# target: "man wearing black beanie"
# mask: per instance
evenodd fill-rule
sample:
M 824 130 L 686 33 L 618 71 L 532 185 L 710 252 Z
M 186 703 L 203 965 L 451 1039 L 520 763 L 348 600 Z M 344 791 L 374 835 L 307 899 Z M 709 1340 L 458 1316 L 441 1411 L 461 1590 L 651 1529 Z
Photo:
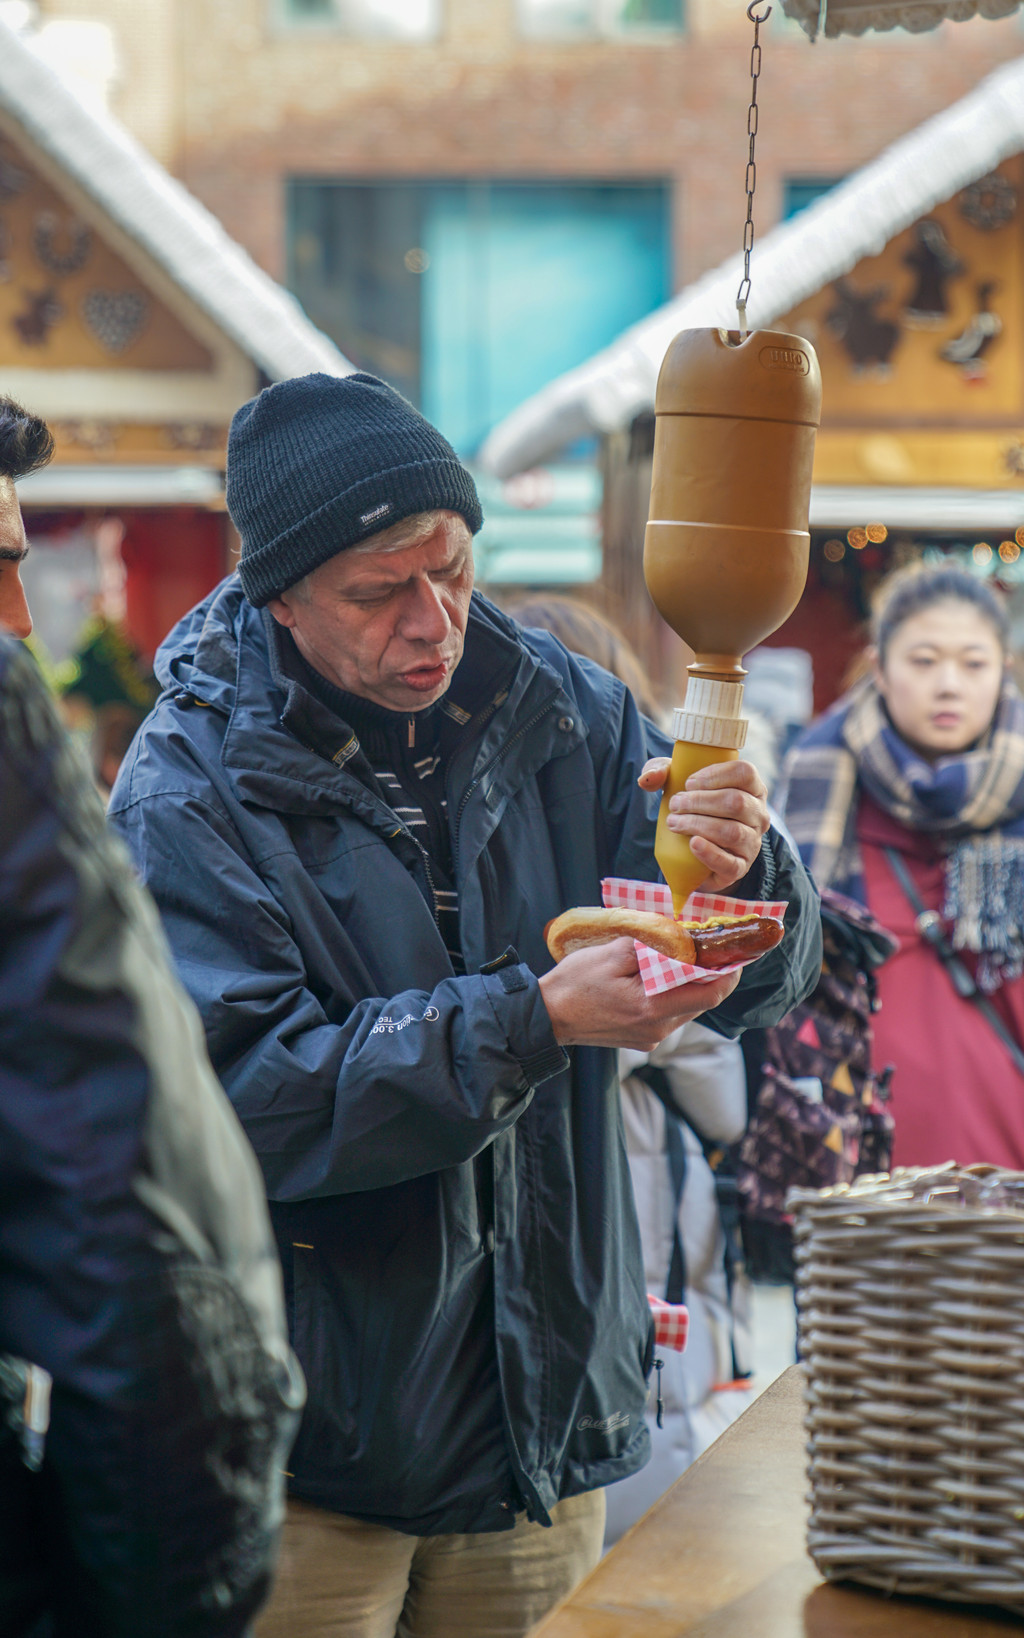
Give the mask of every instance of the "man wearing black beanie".
M 676 803 L 713 888 L 790 899 L 785 945 L 737 975 L 647 998 L 630 940 L 578 952 L 552 968 L 542 929 L 563 908 L 599 902 L 602 875 L 654 878 L 652 792 L 663 784 L 666 742 L 615 679 L 541 632 L 525 632 L 473 591 L 472 538 L 483 522 L 474 482 L 449 445 L 405 400 L 371 376 L 318 376 L 277 383 L 237 412 L 229 438 L 227 500 L 242 541 L 239 568 L 166 639 L 156 666 L 165 691 L 123 767 L 110 808 L 161 908 L 182 975 L 204 1017 L 211 1055 L 262 1163 L 284 1265 L 294 1344 L 308 1379 L 308 1405 L 289 1467 L 291 1500 L 279 1582 L 258 1638 L 521 1638 L 599 1557 L 605 1485 L 640 1468 L 650 1453 L 643 1412 L 654 1349 L 618 1108 L 614 1047 L 648 1048 L 698 1012 L 725 1035 L 779 1019 L 814 983 L 821 964 L 809 878 L 768 825 L 763 786 L 751 766 L 733 761 Z

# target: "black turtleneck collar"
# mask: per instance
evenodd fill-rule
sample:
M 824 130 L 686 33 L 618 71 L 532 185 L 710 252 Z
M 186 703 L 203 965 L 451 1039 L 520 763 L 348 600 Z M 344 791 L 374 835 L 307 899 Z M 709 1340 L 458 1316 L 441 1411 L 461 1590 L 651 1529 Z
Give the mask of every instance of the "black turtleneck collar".
M 307 662 L 288 632 L 287 639 L 292 651 L 292 673 L 323 706 L 354 731 L 364 751 L 370 759 L 400 750 L 418 749 L 423 754 L 433 749 L 437 736 L 439 700 L 416 712 L 394 711 L 339 688 Z

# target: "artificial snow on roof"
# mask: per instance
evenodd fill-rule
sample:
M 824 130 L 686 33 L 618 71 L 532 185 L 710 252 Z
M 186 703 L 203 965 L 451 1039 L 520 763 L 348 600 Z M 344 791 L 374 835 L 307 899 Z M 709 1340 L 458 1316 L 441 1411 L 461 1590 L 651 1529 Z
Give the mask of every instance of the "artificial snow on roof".
M 174 279 L 175 283 L 273 380 L 314 371 L 343 376 L 355 368 L 328 338 L 312 324 L 297 301 L 257 265 L 211 213 L 176 180 L 111 115 L 81 97 L 33 50 L 32 41 L 0 21 L 0 103 L 36 146 L 46 154 Z

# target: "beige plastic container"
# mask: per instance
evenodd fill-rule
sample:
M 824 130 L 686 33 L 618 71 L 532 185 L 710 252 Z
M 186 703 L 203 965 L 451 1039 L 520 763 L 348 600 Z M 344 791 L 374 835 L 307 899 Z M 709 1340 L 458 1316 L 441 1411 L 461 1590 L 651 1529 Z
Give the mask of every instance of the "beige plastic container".
M 645 534 L 644 574 L 651 597 L 664 619 L 696 653 L 688 674 L 693 681 L 736 684 L 710 713 L 688 688 L 677 741 L 700 747 L 699 766 L 736 755 L 746 732 L 741 714 L 743 655 L 773 632 L 795 608 L 805 584 L 809 550 L 808 514 L 815 439 L 821 408 L 820 372 L 813 348 L 801 337 L 780 332 L 754 331 L 741 340 L 737 332 L 709 329 L 682 331 L 670 345 L 659 375 L 650 515 Z M 677 755 L 663 797 L 655 854 L 678 907 L 706 876 L 706 869 L 665 825 L 669 799 L 694 769 L 693 757 Z M 708 757 L 708 746 L 722 750 L 721 758 Z

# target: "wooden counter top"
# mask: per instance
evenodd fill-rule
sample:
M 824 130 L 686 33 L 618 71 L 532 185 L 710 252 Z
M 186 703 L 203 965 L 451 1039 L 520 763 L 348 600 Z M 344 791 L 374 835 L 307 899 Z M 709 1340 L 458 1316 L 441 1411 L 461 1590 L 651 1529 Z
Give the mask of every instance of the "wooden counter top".
M 805 1485 L 801 1370 L 794 1365 L 761 1396 L 612 1549 L 575 1593 L 533 1630 L 530 1638 L 882 1638 L 1004 1638 L 1021 1624 L 1016 1617 L 954 1605 L 885 1597 L 870 1590 L 824 1583 L 805 1551 Z

